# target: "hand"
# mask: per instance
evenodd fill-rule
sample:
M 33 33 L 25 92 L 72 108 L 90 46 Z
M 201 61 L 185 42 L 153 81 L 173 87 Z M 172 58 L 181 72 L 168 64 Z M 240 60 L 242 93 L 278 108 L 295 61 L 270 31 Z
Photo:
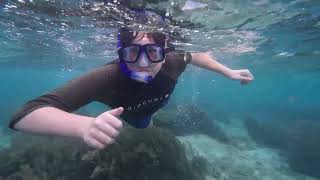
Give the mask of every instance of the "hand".
M 255 78 L 253 76 L 248 69 L 242 69 L 240 70 L 231 70 L 230 75 L 229 73 L 229 78 L 235 80 L 240 80 L 241 84 L 247 84 Z
M 85 143 L 94 148 L 101 149 L 105 148 L 106 146 L 111 144 L 115 141 L 115 137 L 119 136 L 119 131 L 122 127 L 122 121 L 118 119 L 118 115 L 119 116 L 123 113 L 124 109 L 122 107 L 118 107 L 118 108 L 107 111 L 101 114 L 90 122 L 85 129 L 83 136 L 83 139 Z

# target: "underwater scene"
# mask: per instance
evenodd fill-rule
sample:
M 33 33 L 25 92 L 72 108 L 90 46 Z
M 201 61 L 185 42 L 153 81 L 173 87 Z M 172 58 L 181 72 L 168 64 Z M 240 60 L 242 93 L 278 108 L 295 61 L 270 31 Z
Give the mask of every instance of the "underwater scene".
M 132 0 L 3 0 L 0 3 L 0 108 L 0 180 L 188 180 L 316 180 L 320 178 L 320 1 L 313 0 Z M 255 79 L 246 85 L 217 73 L 189 64 L 179 78 L 167 104 L 152 116 L 153 125 L 143 129 L 133 128 L 129 125 L 124 125 L 114 143 L 100 150 L 89 147 L 81 139 L 51 135 L 43 135 L 12 130 L 8 127 L 12 117 L 25 103 L 63 85 L 71 80 L 117 59 L 117 29 L 128 21 L 135 25 L 135 20 L 129 13 L 134 13 L 133 9 L 147 9 L 162 16 L 165 20 L 172 39 L 172 47 L 190 52 L 205 52 L 222 64 L 232 69 L 249 69 Z M 76 114 L 92 117 L 96 117 L 111 108 L 97 101 L 75 110 Z

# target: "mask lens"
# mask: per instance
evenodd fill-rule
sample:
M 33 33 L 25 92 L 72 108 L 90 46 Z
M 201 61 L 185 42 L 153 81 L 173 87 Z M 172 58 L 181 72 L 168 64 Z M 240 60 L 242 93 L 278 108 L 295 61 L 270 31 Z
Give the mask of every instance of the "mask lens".
M 150 60 L 150 61 L 155 62 L 162 61 L 164 59 L 164 55 L 163 48 L 160 47 L 155 45 L 148 45 L 146 48 L 146 52 Z
M 137 59 L 139 55 L 140 47 L 138 46 L 128 46 L 130 47 L 123 48 L 123 60 L 127 62 L 135 62 Z

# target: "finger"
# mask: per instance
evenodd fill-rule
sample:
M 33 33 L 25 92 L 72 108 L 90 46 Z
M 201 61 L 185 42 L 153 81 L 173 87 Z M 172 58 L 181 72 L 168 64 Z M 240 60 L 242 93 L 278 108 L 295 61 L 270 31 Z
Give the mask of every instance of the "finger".
M 241 79 L 241 81 L 248 81 L 248 82 L 252 80 L 252 79 L 253 78 L 249 77 L 242 76 Z
M 99 127 L 96 127 L 104 133 L 113 138 L 117 137 L 119 135 L 119 131 L 118 131 L 113 127 L 107 123 L 100 123 L 102 124 L 97 126 Z
M 244 74 L 243 75 L 243 76 L 250 77 L 251 79 L 255 79 L 254 78 L 250 71 L 249 70 L 245 70 Z
M 117 107 L 119 108 L 112 109 L 101 114 L 102 115 L 106 114 L 110 114 L 114 116 L 120 116 L 124 110 L 123 107 Z
M 108 145 L 113 143 L 114 141 L 115 140 L 102 132 L 102 131 L 97 130 L 93 132 L 92 131 L 91 135 L 93 138 L 104 145 Z
M 250 71 L 248 71 L 249 76 L 249 78 L 250 76 L 253 81 L 254 77 Z
M 87 143 L 90 147 L 97 149 L 101 149 L 105 148 L 105 145 L 94 139 L 90 139 Z
M 120 130 L 121 129 L 123 125 L 122 121 L 115 117 L 113 117 L 113 118 L 108 120 L 109 125 L 117 130 Z
M 122 121 L 120 120 L 116 117 L 108 113 L 104 113 L 99 116 L 102 120 L 105 123 L 109 124 L 109 125 L 117 130 L 121 129 L 122 127 Z M 100 125 L 99 123 L 98 126 Z
M 114 116 L 119 116 L 123 113 L 124 109 L 123 107 L 119 107 L 108 111 L 106 111 Z
M 116 117 L 109 112 L 111 111 L 107 111 L 104 113 L 100 114 L 97 118 L 101 120 L 101 121 L 106 123 L 110 125 L 114 128 L 117 129 L 117 130 L 122 128 L 122 121 L 120 120 Z M 100 126 L 100 123 L 98 123 L 97 126 Z M 99 122 L 98 120 L 97 122 Z

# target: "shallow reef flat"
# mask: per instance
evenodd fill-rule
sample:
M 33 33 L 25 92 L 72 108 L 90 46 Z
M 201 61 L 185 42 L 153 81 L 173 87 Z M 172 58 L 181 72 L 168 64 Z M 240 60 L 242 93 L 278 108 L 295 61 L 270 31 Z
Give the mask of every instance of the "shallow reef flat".
M 179 136 L 178 138 L 185 146 L 189 155 L 190 154 L 200 156 L 204 158 L 209 162 L 210 166 L 206 180 L 235 180 L 233 179 L 264 180 L 276 179 L 283 180 L 317 180 L 317 178 L 307 173 L 304 173 L 293 168 L 288 159 L 288 154 L 282 150 L 277 148 L 273 148 L 265 144 L 257 143 L 257 141 L 252 138 L 252 134 L 247 130 L 246 119 L 239 117 L 230 117 L 227 123 L 219 121 L 221 129 L 229 139 L 229 143 L 224 143 L 205 134 L 196 134 L 185 136 Z M 258 132 L 262 132 L 261 129 L 257 129 Z M 274 132 L 271 128 L 269 132 Z M 299 147 L 300 152 L 303 147 Z M 309 156 L 307 155 L 299 155 L 302 156 Z
M 154 126 L 143 130 L 126 127 L 114 144 L 101 151 L 90 149 L 81 142 L 71 139 L 51 137 L 29 136 L 18 134 L 11 137 L 11 146 L 0 150 L 0 180 L 11 180 L 15 179 L 50 180 L 62 179 L 67 180 L 82 180 L 86 179 L 100 180 L 104 179 L 113 180 L 141 179 L 164 180 L 233 180 L 237 179 L 260 180 L 278 179 L 283 180 L 316 180 L 316 175 L 310 173 L 311 167 L 307 171 L 303 171 L 308 167 L 305 160 L 317 163 L 317 145 L 319 145 L 316 136 L 318 127 L 316 121 L 313 125 L 305 121 L 289 125 L 284 123 L 266 122 L 260 122 L 251 118 L 221 116 L 212 118 L 198 107 L 191 105 L 183 106 L 182 112 L 178 114 L 175 108 L 170 111 L 161 111 L 154 118 Z M 307 154 L 314 149 L 315 153 Z
M 10 148 L 3 149 L 0 153 L 0 180 L 15 180 L 19 179 L 26 180 L 54 180 L 58 179 L 71 180 L 89 180 L 87 179 L 100 180 L 104 179 L 113 180 L 125 180 L 129 179 L 136 180 L 146 179 L 161 180 L 174 180 L 178 179 L 191 180 L 204 179 L 208 171 L 208 162 L 203 158 L 199 156 L 187 157 L 185 149 L 182 143 L 173 135 L 167 131 L 154 127 L 143 130 L 137 130 L 130 128 L 126 128 L 114 144 L 102 150 L 93 150 L 77 141 L 63 138 L 44 137 L 18 136 L 14 137 Z
M 316 179 L 293 171 L 290 168 L 285 157 L 278 151 L 273 149 L 259 146 L 247 148 L 241 148 L 231 145 L 223 144 L 205 135 L 193 135 L 189 136 L 179 137 L 182 142 L 191 149 L 192 153 L 202 157 L 208 160 L 210 169 L 208 175 L 206 176 L 206 180 L 232 180 L 236 179 L 241 180 L 241 179 L 256 180 L 268 180 L 272 179 L 287 180 L 316 180 Z

